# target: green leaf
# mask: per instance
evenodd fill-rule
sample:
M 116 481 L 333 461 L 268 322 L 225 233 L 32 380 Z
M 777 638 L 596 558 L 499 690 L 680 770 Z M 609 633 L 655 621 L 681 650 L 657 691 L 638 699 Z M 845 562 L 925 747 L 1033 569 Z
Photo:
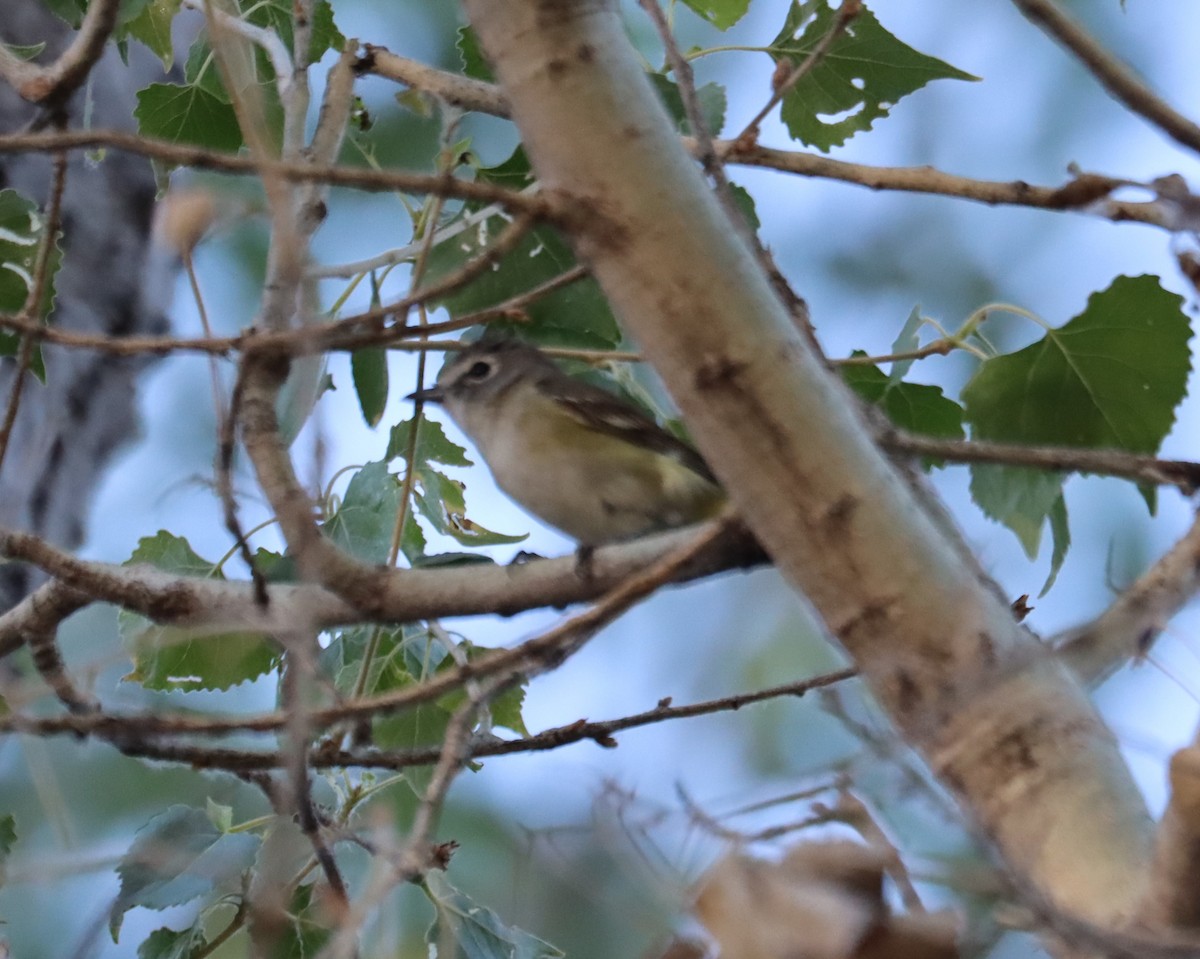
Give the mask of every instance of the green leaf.
M 368 347 L 353 351 L 351 358 L 351 366 L 354 385 L 364 419 L 370 427 L 375 427 L 381 419 L 387 403 L 389 385 L 387 359 L 387 351 L 378 347 Z
M 565 954 L 545 941 L 517 927 L 507 925 L 491 910 L 475 902 L 453 887 L 440 872 L 428 872 L 423 887 L 436 909 L 436 918 L 425 939 L 443 959 L 558 959 Z M 453 946 L 453 953 L 442 954 L 447 944 Z
M 373 633 L 375 636 L 375 649 L 371 665 L 363 691 L 367 695 L 387 692 L 410 685 L 415 681 L 405 661 L 404 648 L 419 635 L 428 635 L 422 627 L 407 625 L 400 627 L 354 627 L 340 630 L 321 654 L 320 661 L 322 668 L 332 679 L 337 689 L 344 694 L 352 694 L 357 684 L 362 662 Z
M 414 459 L 417 464 L 432 462 L 452 466 L 467 467 L 473 465 L 466 455 L 464 449 L 448 439 L 441 424 L 426 417 L 421 417 Z M 394 425 L 391 431 L 385 459 L 389 461 L 402 457 L 406 459 L 412 431 L 413 419 L 411 418 Z
M 206 800 L 206 814 L 215 828 L 222 832 L 227 832 L 233 827 L 233 810 L 231 806 L 225 805 L 216 802 L 209 796 Z
M 686 5 L 702 18 L 721 30 L 727 29 L 736 23 L 748 10 L 750 0 L 682 0 Z
M 0 357 L 18 357 L 21 352 L 21 338 L 19 334 L 7 331 L 0 330 Z M 32 351 L 29 370 L 43 383 L 47 382 L 43 356 L 40 345 L 36 345 Z
M 161 928 L 151 933 L 139 946 L 137 954 L 138 959 L 194 959 L 207 945 L 201 923 L 197 924 L 177 932 L 168 928 Z
M 386 462 L 368 462 L 354 475 L 337 510 L 324 524 L 324 530 L 334 543 L 364 562 L 382 564 L 388 561 L 403 488 L 395 477 L 388 472 Z
M 329 926 L 328 908 L 322 908 L 322 903 L 313 901 L 316 894 L 315 884 L 299 885 L 293 892 L 286 911 L 287 921 L 281 928 L 271 928 L 266 947 L 254 953 L 265 959 L 294 959 L 317 956 L 332 937 L 332 931 Z
M 43 6 L 62 19 L 75 29 L 79 28 L 82 22 L 83 14 L 86 10 L 88 0 L 42 0 Z
M 294 583 L 300 580 L 294 557 L 260 548 L 254 554 L 254 564 L 259 573 L 270 583 Z
M 997 441 L 1093 448 L 1116 448 L 1138 453 L 1154 453 L 1174 423 L 1174 410 L 1185 395 L 1190 359 L 1187 347 L 1191 332 L 1181 297 L 1162 288 L 1156 276 L 1117 277 L 1107 290 L 1090 296 L 1085 311 L 1023 350 L 986 360 L 962 392 L 968 419 L 977 438 Z
M 292 51 L 294 43 L 293 0 L 241 0 L 244 19 L 251 23 L 274 31 L 280 38 L 288 52 Z M 311 38 L 309 46 L 308 56 L 311 63 L 319 60 L 326 50 L 341 51 L 346 41 L 334 23 L 332 8 L 328 0 L 317 0 L 313 10 Z
M 761 225 L 761 221 L 757 215 L 755 202 L 751 194 L 743 187 L 737 184 L 731 183 L 730 187 L 735 205 L 741 212 L 752 231 L 757 231 Z
M 575 257 L 559 233 L 549 226 L 539 226 L 529 232 L 513 251 L 473 281 L 436 301 L 455 317 L 500 304 L 555 277 L 576 265 Z M 537 299 L 523 309 L 530 321 L 520 325 L 522 337 L 538 344 L 598 348 L 615 348 L 622 336 L 611 310 L 594 279 L 587 277 Z M 433 283 L 457 271 L 481 253 L 509 223 L 497 215 L 433 247 L 428 262 L 428 283 Z M 520 147 L 508 160 L 497 166 L 479 171 L 477 179 L 519 190 L 533 182 L 528 163 Z M 478 210 L 478 205 L 467 204 L 463 212 Z M 491 323 L 492 327 L 504 328 L 505 324 Z
M 1090 296 L 1085 311 L 1023 350 L 986 360 L 962 392 L 966 417 L 978 439 L 1035 445 L 1122 449 L 1137 453 L 1155 453 L 1174 421 L 1174 410 L 1185 394 L 1190 362 L 1187 345 L 1192 333 L 1179 296 L 1163 290 L 1156 276 L 1117 277 L 1107 290 Z M 985 514 L 1011 527 L 1030 556 L 1036 556 L 1044 523 L 1050 517 L 1055 537 L 1055 556 L 1066 547 L 1066 512 L 1054 516 L 1064 477 L 1014 467 L 973 466 L 970 492 Z
M 833 146 L 839 146 L 856 133 L 870 129 L 875 121 L 888 115 L 890 106 L 935 79 L 975 80 L 979 79 L 911 48 L 886 31 L 866 6 L 829 48 L 825 57 L 784 95 L 781 115 L 791 137 L 826 152 Z M 782 30 L 772 43 L 769 51 L 777 63 L 785 58 L 794 66 L 799 66 L 833 27 L 837 14 L 825 0 L 794 0 Z
M 1015 533 L 1029 558 L 1035 558 L 1038 552 L 1045 520 L 1062 495 L 1063 479 L 1061 474 L 1003 465 L 983 465 L 972 467 L 970 489 L 972 498 L 987 516 L 1006 525 Z
M 137 906 L 157 910 L 184 903 L 208 894 L 227 881 L 239 876 L 252 865 L 260 840 L 249 833 L 223 833 L 215 828 L 204 811 L 181 805 L 174 805 L 152 819 L 138 833 L 132 846 L 116 869 L 122 885 L 110 913 L 110 933 L 116 942 L 126 911 Z
M 893 343 L 891 347 L 892 354 L 908 353 L 916 350 L 920 347 L 919 332 L 925 321 L 918 305 L 913 308 Z M 911 359 L 897 360 L 892 363 L 888 378 L 890 384 L 899 383 L 904 378 L 915 361 Z
M 1 47 L 13 56 L 22 61 L 32 61 L 37 57 L 46 49 L 46 42 L 39 43 L 27 45 L 0 43 Z
M 1046 595 L 1054 584 L 1065 560 L 1071 542 L 1068 517 L 1065 497 L 1060 496 L 1058 500 L 1050 509 L 1049 516 L 1053 545 L 1050 569 L 1046 580 L 1039 594 L 1039 598 Z
M 464 73 L 468 76 L 488 82 L 494 82 L 494 77 L 490 65 L 485 58 L 479 45 L 477 35 L 469 25 L 460 27 L 457 34 L 456 47 L 459 53 Z
M 0 194 L 0 312 L 17 313 L 22 310 L 33 286 L 39 249 L 44 239 L 46 225 L 36 203 L 12 189 L 1 189 Z M 53 306 L 56 274 L 62 262 L 57 236 L 47 264 L 44 286 L 37 314 L 39 319 L 46 320 Z M 9 331 L 7 342 L 0 346 L 0 355 L 16 355 L 19 337 Z M 40 365 L 40 350 L 38 350 L 40 377 L 44 382 L 44 370 Z
M 522 709 L 525 698 L 525 688 L 518 685 L 506 690 L 491 700 L 488 705 L 493 725 L 511 730 L 521 736 L 528 736 L 529 732 L 523 720 Z M 476 662 L 496 652 L 494 648 L 479 646 L 466 640 L 460 647 L 468 662 Z M 445 695 L 438 700 L 439 705 L 451 713 L 458 709 L 466 700 L 467 694 L 465 690 L 460 689 Z M 441 668 L 451 668 L 454 664 L 452 660 L 447 659 Z
M 842 365 L 841 370 L 843 378 L 852 389 L 869 402 L 880 407 L 894 425 L 911 432 L 946 439 L 961 439 L 965 436 L 962 424 L 963 410 L 959 405 L 944 395 L 940 387 L 902 382 L 894 382 L 875 365 Z M 940 460 L 926 465 L 941 465 Z M 855 356 L 866 355 L 857 350 Z
M 179 11 L 183 0 L 150 0 L 138 16 L 127 25 L 128 35 L 140 41 L 162 60 L 164 70 L 170 71 L 174 63 L 174 50 L 171 38 L 171 26 L 175 16 Z
M 223 152 L 234 152 L 242 146 L 243 139 L 233 107 L 215 96 L 206 88 L 194 85 L 154 83 L 137 93 L 138 105 L 134 112 L 139 124 L 139 134 Z
M 281 655 L 277 645 L 259 633 L 243 632 L 209 635 L 171 626 L 161 626 L 124 609 L 117 617 L 121 638 L 133 652 L 133 669 L 123 678 L 151 689 L 190 691 L 206 689 L 223 689 L 252 680 L 276 668 Z M 153 537 L 142 538 L 127 564 L 146 563 L 171 573 L 202 578 L 225 579 L 214 564 L 196 554 L 185 539 L 161 530 Z
M 327 49 L 340 54 L 346 45 L 347 39 L 338 29 L 335 22 L 332 5 L 328 0 L 319 0 L 314 6 L 309 57 L 312 62 L 318 61 Z
M 184 75 L 186 83 L 204 90 L 221 103 L 230 104 L 231 100 L 221 78 L 215 55 L 203 31 L 191 45 L 184 66 Z
M 417 480 L 420 490 L 415 498 L 419 510 L 437 531 L 450 536 L 461 544 L 470 546 L 505 545 L 520 542 L 527 538 L 528 534 L 503 534 L 486 528 L 467 517 L 462 483 L 430 467 L 418 467 Z
M 714 136 L 719 135 L 724 126 L 727 103 L 726 87 L 716 83 L 708 83 L 697 88 L 696 92 L 702 118 L 709 133 Z M 677 84 L 662 74 L 650 74 L 649 77 L 665 107 L 681 133 L 691 136 L 694 132 L 688 119 L 682 95 Z

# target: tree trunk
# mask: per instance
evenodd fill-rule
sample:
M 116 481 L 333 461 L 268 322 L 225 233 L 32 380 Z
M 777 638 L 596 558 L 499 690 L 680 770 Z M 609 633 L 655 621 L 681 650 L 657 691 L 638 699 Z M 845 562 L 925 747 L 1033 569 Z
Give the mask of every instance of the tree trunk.
M 470 19 L 504 89 L 535 170 L 547 194 L 560 199 L 564 229 L 677 401 L 701 450 L 784 575 L 812 602 L 910 744 L 919 750 L 1016 874 L 1061 909 L 1109 925 L 1131 915 L 1145 880 L 1152 836 L 1149 817 L 1111 736 L 1076 681 L 1013 616 L 1000 594 L 874 443 L 855 402 L 791 323 L 754 256 L 725 215 L 666 120 L 610 0 L 466 0 Z

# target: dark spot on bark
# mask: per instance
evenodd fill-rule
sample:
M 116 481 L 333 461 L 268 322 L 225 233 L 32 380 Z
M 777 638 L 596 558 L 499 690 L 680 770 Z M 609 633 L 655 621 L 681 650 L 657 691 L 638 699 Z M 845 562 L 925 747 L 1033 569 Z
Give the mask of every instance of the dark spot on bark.
M 1136 646 L 1137 656 L 1140 658 L 1147 655 L 1151 646 L 1158 635 L 1158 630 L 1154 628 L 1147 628 L 1138 636 Z
M 565 75 L 569 69 L 569 63 L 565 60 L 556 58 L 548 61 L 546 65 L 547 72 L 551 78 L 558 79 Z
M 917 710 L 920 702 L 919 686 L 905 669 L 899 669 L 895 675 L 897 709 L 903 715 L 910 715 Z
M 825 521 L 831 528 L 838 530 L 844 530 L 857 509 L 858 501 L 852 494 L 846 493 L 837 499 L 826 512 Z
M 746 367 L 745 363 L 734 360 L 726 356 L 706 358 L 697 370 L 695 377 L 695 384 L 698 389 L 703 390 L 727 387 L 738 378 Z
M 1027 729 L 1023 727 L 1010 732 L 996 741 L 994 753 L 1000 765 L 1001 770 L 1011 767 L 1016 767 L 1023 771 L 1031 770 L 1037 767 L 1037 762 L 1032 751 Z
M 590 63 L 594 61 L 596 57 L 596 51 L 590 44 L 582 43 L 577 49 L 577 55 L 580 62 L 585 63 Z
M 994 667 L 998 662 L 998 657 L 996 651 L 995 642 L 988 632 L 982 631 L 977 635 L 979 652 L 985 664 L 989 667 Z
M 353 67 L 353 71 L 358 74 L 366 73 L 371 71 L 375 68 L 376 58 L 374 48 L 368 45 L 364 54 L 355 63 Z
M 189 588 L 182 586 L 173 586 L 167 588 L 147 605 L 147 612 L 151 618 L 157 621 L 169 623 L 193 614 L 197 611 L 199 605 Z

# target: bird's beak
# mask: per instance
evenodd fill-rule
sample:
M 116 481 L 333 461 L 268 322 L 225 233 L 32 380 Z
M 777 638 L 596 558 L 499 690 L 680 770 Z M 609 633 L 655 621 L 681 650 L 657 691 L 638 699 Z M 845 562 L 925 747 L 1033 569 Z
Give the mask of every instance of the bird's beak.
M 445 397 L 445 391 L 441 386 L 436 385 L 431 387 L 419 390 L 412 393 L 405 397 L 407 400 L 431 403 L 439 403 L 444 401 Z

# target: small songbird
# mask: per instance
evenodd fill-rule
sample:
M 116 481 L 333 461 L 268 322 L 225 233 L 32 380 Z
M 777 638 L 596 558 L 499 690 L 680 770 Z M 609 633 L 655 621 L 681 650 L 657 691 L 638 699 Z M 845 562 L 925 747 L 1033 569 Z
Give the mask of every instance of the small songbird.
M 470 437 L 489 466 L 498 486 L 523 508 L 588 548 L 688 524 L 718 515 L 727 498 L 701 455 L 625 400 L 568 374 L 536 348 L 512 339 L 484 339 L 463 350 L 444 367 L 435 386 L 415 392 L 408 398 L 442 404 L 459 427 Z

